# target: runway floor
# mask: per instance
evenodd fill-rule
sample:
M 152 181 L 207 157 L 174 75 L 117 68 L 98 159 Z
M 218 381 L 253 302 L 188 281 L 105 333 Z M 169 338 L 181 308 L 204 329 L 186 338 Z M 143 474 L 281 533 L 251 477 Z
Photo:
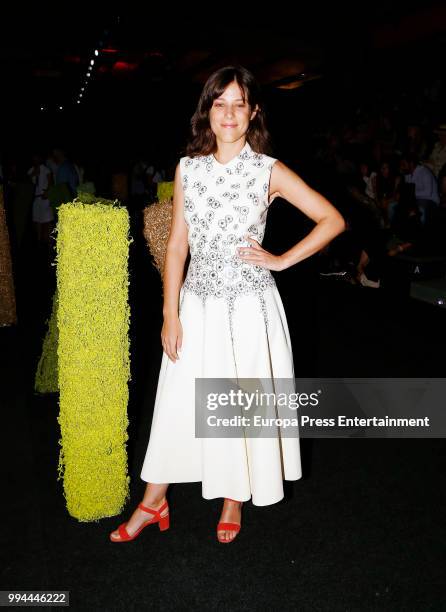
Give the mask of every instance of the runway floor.
M 54 269 L 47 270 L 40 259 L 25 252 L 16 264 L 19 326 L 1 329 L 1 405 L 4 457 L 2 463 L 2 589 L 69 590 L 73 610 L 187 610 L 191 609 L 356 611 L 361 610 L 444 610 L 445 493 L 442 485 L 446 466 L 445 444 L 442 439 L 311 439 L 302 440 L 304 479 L 287 485 L 285 501 L 267 508 L 244 505 L 242 530 L 233 545 L 221 546 L 214 535 L 221 502 L 202 500 L 200 483 L 171 486 L 171 530 L 161 534 L 156 527 L 146 529 L 136 541 L 119 546 L 109 543 L 108 533 L 126 518 L 143 494 L 144 484 L 138 477 L 148 438 L 161 354 L 160 342 L 161 308 L 159 279 L 141 243 L 136 240 L 131 272 L 132 342 L 132 382 L 130 386 L 129 464 L 131 479 L 131 501 L 122 516 L 81 524 L 67 513 L 58 474 L 58 396 L 36 396 L 33 391 L 33 381 L 54 287 Z M 360 289 L 331 280 L 319 280 L 311 271 L 304 277 L 285 275 L 280 285 L 292 334 L 297 376 L 379 376 L 444 377 L 445 311 L 388 291 Z

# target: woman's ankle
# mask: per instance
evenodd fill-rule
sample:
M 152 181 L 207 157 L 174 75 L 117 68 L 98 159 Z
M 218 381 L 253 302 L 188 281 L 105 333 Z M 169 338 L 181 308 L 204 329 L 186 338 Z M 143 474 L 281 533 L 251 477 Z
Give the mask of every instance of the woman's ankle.
M 151 495 L 150 497 L 144 498 L 142 502 L 144 506 L 153 508 L 154 509 L 158 509 L 167 501 L 165 495 L 161 496 L 153 496 Z

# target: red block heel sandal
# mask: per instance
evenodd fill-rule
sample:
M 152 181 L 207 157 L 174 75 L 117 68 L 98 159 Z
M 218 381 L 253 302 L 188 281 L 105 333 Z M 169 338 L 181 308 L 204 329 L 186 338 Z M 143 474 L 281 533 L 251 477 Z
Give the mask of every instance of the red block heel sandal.
M 230 522 L 219 522 L 217 525 L 217 538 L 219 542 L 224 544 L 233 542 L 237 536 L 241 528 L 241 524 Z M 236 535 L 230 540 L 222 539 L 219 535 L 218 531 L 235 531 Z M 240 509 L 242 506 L 243 502 L 238 502 L 238 500 L 233 500 L 229 498 L 225 498 L 226 500 L 240 503 Z
M 153 524 L 158 523 L 160 531 L 165 531 L 170 527 L 169 515 L 169 511 L 165 516 L 161 516 L 161 513 L 167 508 L 168 510 L 168 504 L 167 501 L 157 510 L 145 506 L 141 503 L 137 506 L 143 511 L 154 515 L 151 519 L 143 524 L 133 535 L 129 535 L 126 529 L 127 522 L 121 524 L 118 528 L 120 539 L 113 539 L 110 533 L 110 540 L 113 542 L 125 542 L 134 540 L 146 526 Z

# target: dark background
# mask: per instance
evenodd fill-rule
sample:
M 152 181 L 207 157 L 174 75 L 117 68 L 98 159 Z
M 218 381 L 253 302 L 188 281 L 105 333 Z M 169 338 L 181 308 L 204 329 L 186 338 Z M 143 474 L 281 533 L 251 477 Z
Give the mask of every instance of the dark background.
M 284 158 L 306 158 L 318 132 L 351 119 L 359 108 L 379 111 L 397 104 L 401 119 L 421 120 L 426 110 L 422 92 L 443 74 L 441 58 L 445 55 L 445 10 L 441 2 L 376 2 L 353 5 L 339 3 L 335 6 L 299 3 L 295 14 L 283 6 L 268 10 L 255 5 L 250 10 L 218 7 L 211 18 L 202 7 L 188 11 L 161 9 L 136 11 L 132 14 L 88 16 L 70 9 L 62 21 L 43 17 L 31 9 L 26 18 L 5 19 L 0 43 L 2 133 L 2 150 L 7 155 L 11 153 L 26 154 L 28 147 L 51 148 L 56 142 L 97 165 L 124 162 L 137 151 L 148 151 L 164 162 L 176 160 L 185 144 L 189 128 L 189 121 L 206 78 L 217 67 L 238 62 L 252 70 L 263 86 L 270 128 L 276 147 L 276 154 Z M 81 103 L 76 103 L 92 57 L 95 64 Z M 299 80 L 302 86 L 295 89 L 280 88 Z
M 214 535 L 222 500 L 203 501 L 200 483 L 171 486 L 172 528 L 164 534 L 150 528 L 134 542 L 117 546 L 108 542 L 108 534 L 126 519 L 143 494 L 144 484 L 139 477 L 149 433 L 161 357 L 160 332 L 162 321 L 161 283 L 140 232 L 135 234 L 129 261 L 130 284 L 132 381 L 129 386 L 129 469 L 132 497 L 122 516 L 81 524 L 67 513 L 61 482 L 57 478 L 59 428 L 57 395 L 39 396 L 34 393 L 34 379 L 55 286 L 55 270 L 37 255 L 30 230 L 19 252 L 13 249 L 18 325 L 0 329 L 2 434 L 2 589 L 70 589 L 72 610 L 188 610 L 194 607 L 221 610 L 440 610 L 444 610 L 444 495 L 445 447 L 442 439 L 385 440 L 302 440 L 303 480 L 286 484 L 286 500 L 267 509 L 245 504 L 242 529 L 235 543 L 222 548 Z M 94 177 L 99 195 L 110 196 L 110 174 L 129 165 L 137 153 L 147 153 L 165 167 L 177 161 L 186 142 L 190 119 L 206 77 L 217 67 L 238 61 L 253 71 L 263 86 L 276 156 L 289 163 L 318 190 L 334 195 L 333 186 L 313 159 L 325 132 L 359 121 L 362 113 L 391 109 L 402 131 L 413 121 L 431 127 L 445 120 L 444 60 L 446 47 L 446 12 L 441 2 L 367 2 L 348 5 L 297 4 L 295 14 L 287 6 L 251 4 L 245 13 L 235 4 L 189 5 L 183 15 L 172 6 L 112 16 L 105 10 L 97 17 L 74 5 L 59 5 L 56 16 L 31 9 L 19 17 L 3 16 L 0 43 L 2 125 L 0 148 L 4 164 L 15 158 L 23 170 L 29 167 L 31 151 L 64 145 L 72 157 L 80 157 Z M 377 291 L 319 279 L 315 256 L 294 269 L 276 275 L 290 327 L 297 377 L 401 377 L 444 376 L 445 310 L 409 298 L 410 281 L 402 266 L 384 289 Z M 291 247 L 311 226 L 301 213 L 281 200 L 271 206 L 265 243 L 272 251 Z M 77 101 L 94 48 L 101 49 L 81 105 Z

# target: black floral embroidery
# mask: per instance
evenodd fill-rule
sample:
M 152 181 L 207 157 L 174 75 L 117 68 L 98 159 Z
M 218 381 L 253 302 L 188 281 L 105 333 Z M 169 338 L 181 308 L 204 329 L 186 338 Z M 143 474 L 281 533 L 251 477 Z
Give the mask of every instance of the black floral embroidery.
M 186 211 L 191 212 L 195 210 L 195 206 L 193 202 L 190 198 L 186 196 L 184 200 L 184 206 Z
M 254 153 L 247 142 L 241 153 L 227 164 L 221 165 L 213 155 L 191 158 L 182 158 L 181 165 L 185 198 L 184 214 L 189 230 L 189 243 L 191 258 L 183 288 L 198 295 L 204 303 L 210 298 L 225 299 L 228 305 L 230 330 L 233 334 L 233 317 L 238 296 L 254 294 L 258 297 L 265 324 L 268 325 L 268 316 L 264 293 L 270 287 L 276 287 L 274 278 L 269 270 L 244 261 L 237 253 L 237 247 L 250 245 L 244 235 L 249 235 L 260 243 L 263 239 L 268 205 L 268 188 L 271 168 L 275 160 L 263 154 Z M 225 187 L 226 178 L 222 173 L 237 176 L 236 181 Z M 248 181 L 241 183 L 237 180 L 241 176 L 252 176 Z
M 214 209 L 220 208 L 223 205 L 217 200 L 213 196 L 209 196 L 206 201 L 207 205 L 208 206 Z

